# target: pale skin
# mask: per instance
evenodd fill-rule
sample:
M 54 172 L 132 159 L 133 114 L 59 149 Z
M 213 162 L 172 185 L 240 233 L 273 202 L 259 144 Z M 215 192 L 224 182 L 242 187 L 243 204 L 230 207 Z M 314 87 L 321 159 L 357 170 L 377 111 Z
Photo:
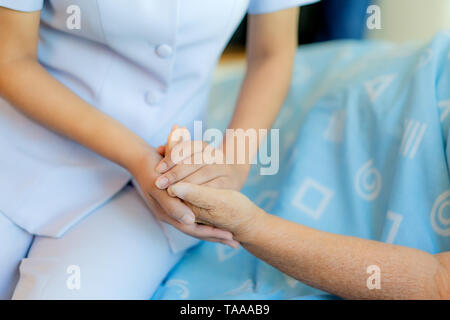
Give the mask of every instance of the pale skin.
M 204 240 L 220 242 L 233 247 L 238 245 L 230 232 L 213 227 L 194 223 L 195 217 L 191 210 L 180 200 L 169 196 L 164 188 L 158 188 L 154 183 L 161 173 L 154 169 L 163 158 L 159 152 L 122 124 L 87 103 L 51 76 L 37 61 L 37 49 L 40 11 L 26 13 L 0 8 L 0 95 L 26 116 L 57 133 L 70 139 L 127 169 L 137 181 L 150 208 L 157 217 L 190 235 Z M 249 20 L 248 57 L 248 68 L 230 128 L 269 128 L 273 122 L 288 90 L 296 47 L 298 10 L 294 8 L 275 13 L 251 16 Z M 243 186 L 249 170 L 249 165 L 229 165 L 225 167 L 212 166 L 208 169 L 199 170 L 195 176 L 199 183 L 209 181 L 211 186 L 239 189 Z M 185 177 L 194 172 L 189 170 L 183 175 Z
M 285 220 L 265 212 L 254 204 L 242 194 L 233 190 L 217 190 L 210 187 L 181 182 L 171 186 L 167 191 L 173 196 L 182 199 L 191 206 L 198 220 L 233 233 L 234 239 L 240 242 L 248 251 L 287 274 L 309 285 L 347 299 L 450 299 L 450 251 L 433 255 L 420 250 L 347 236 L 324 232 Z M 369 290 L 367 286 L 368 273 L 366 268 L 371 265 L 377 265 L 380 269 L 381 288 Z

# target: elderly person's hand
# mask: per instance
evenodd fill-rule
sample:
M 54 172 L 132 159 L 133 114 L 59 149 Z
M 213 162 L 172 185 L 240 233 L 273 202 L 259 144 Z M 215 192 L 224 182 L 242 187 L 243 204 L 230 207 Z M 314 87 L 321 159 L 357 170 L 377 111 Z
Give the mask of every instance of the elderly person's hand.
M 172 146 L 171 141 L 171 136 L 169 136 L 167 145 L 159 148 L 155 151 L 151 147 L 141 161 L 135 163 L 131 171 L 135 179 L 135 184 L 144 200 L 151 210 L 157 219 L 173 226 L 179 230 L 193 237 L 203 240 L 215 242 L 219 242 L 234 248 L 238 247 L 239 243 L 233 239 L 232 234 L 228 231 L 222 230 L 206 225 L 202 225 L 195 223 L 195 217 L 190 208 L 176 198 L 170 197 L 165 190 L 161 190 L 155 186 L 154 182 L 160 175 L 154 170 L 155 164 L 161 161 L 164 153 L 171 150 Z
M 240 190 L 245 183 L 250 169 L 250 164 L 237 164 L 235 158 L 227 158 L 227 155 L 223 147 L 216 148 L 204 141 L 200 140 L 191 140 L 189 132 L 187 128 L 175 125 L 168 139 L 166 146 L 161 146 L 157 150 L 163 157 L 154 170 L 161 174 L 155 182 L 156 187 L 163 190 L 178 182 L 185 182 L 200 185 L 205 185 L 220 189 L 227 189 Z
M 250 238 L 263 217 L 267 215 L 264 211 L 251 202 L 246 196 L 239 192 L 233 190 L 219 189 L 198 185 L 188 183 L 180 182 L 168 188 L 168 193 L 172 196 L 182 199 L 193 211 L 196 217 L 196 221 L 207 225 L 211 225 L 223 230 L 231 232 L 235 240 L 242 241 Z
M 309 285 L 345 298 L 356 299 L 450 299 L 450 251 L 433 255 L 416 249 L 374 241 L 324 232 L 282 219 L 274 215 L 265 213 L 243 195 L 235 191 L 214 189 L 209 187 L 180 182 L 167 189 L 170 195 L 180 197 L 193 211 L 198 221 L 215 226 L 233 233 L 234 239 L 240 242 L 248 251 L 289 275 Z M 378 269 L 378 274 L 370 275 L 372 268 Z

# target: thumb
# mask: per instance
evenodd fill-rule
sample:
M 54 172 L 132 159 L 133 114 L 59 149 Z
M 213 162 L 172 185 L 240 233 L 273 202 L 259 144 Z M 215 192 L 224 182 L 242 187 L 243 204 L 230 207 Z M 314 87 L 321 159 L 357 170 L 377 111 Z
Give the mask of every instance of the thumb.
M 190 136 L 189 130 L 185 127 L 179 127 L 177 124 L 173 125 L 173 126 L 168 138 L 166 146 L 166 150 L 169 154 L 172 149 L 173 149 L 174 145 L 178 144 L 180 142 L 187 141 Z
M 168 191 L 170 195 L 175 196 L 200 208 L 209 209 L 213 208 L 217 198 L 219 190 L 212 188 L 204 186 L 182 182 L 176 184 L 169 187 Z

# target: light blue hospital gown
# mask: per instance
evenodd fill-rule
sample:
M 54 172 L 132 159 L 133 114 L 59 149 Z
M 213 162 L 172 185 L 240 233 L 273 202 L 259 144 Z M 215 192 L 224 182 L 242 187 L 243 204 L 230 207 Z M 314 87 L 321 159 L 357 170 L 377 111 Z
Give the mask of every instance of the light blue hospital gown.
M 450 121 L 450 31 L 439 34 L 429 44 L 396 46 L 380 42 L 349 42 L 343 41 L 307 46 L 299 49 L 290 94 L 274 127 L 280 129 L 281 143 L 280 172 L 273 176 L 260 176 L 254 169 L 243 192 L 267 211 L 289 220 L 325 231 L 376 240 L 420 249 L 430 253 L 450 251 L 450 187 L 448 159 L 449 155 L 448 140 Z M 153 298 L 158 299 L 322 299 L 335 298 L 288 277 L 267 264 L 253 257 L 243 249 L 234 250 L 221 245 L 205 243 L 190 251 L 168 277 Z M 233 104 L 229 92 L 236 92 L 242 75 L 234 75 L 221 80 L 214 89 L 210 112 L 211 126 L 216 127 L 226 123 L 219 120 L 227 112 L 222 109 Z

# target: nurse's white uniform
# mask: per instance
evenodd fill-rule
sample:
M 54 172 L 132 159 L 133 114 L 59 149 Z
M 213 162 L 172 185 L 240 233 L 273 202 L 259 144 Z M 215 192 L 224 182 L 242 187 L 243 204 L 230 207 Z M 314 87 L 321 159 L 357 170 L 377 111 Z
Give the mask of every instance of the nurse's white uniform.
M 179 259 L 185 250 L 198 242 L 167 225 L 160 225 L 148 210 L 134 187 L 128 185 L 131 178 L 128 172 L 71 141 L 57 135 L 22 115 L 6 101 L 0 100 L 0 298 L 14 297 L 20 299 L 148 299 L 168 271 Z M 0 6 L 21 11 L 42 10 L 38 55 L 40 63 L 57 79 L 90 104 L 121 122 L 153 146 L 163 145 L 174 123 L 192 128 L 194 120 L 203 119 L 213 71 L 225 45 L 245 13 L 261 14 L 316 1 L 312 0 L 114 0 L 0 0 Z M 80 28 L 72 21 L 80 17 Z

